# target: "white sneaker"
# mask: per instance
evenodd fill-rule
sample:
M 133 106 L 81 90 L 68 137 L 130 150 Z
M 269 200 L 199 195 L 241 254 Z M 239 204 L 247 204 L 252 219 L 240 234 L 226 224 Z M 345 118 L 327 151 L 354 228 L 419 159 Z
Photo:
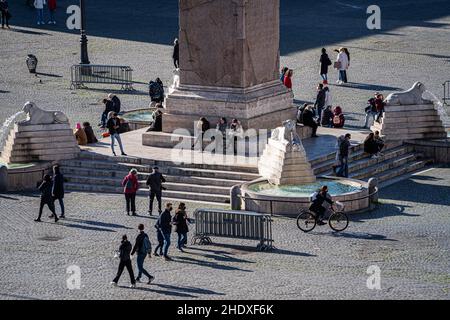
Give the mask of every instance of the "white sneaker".
M 40 25 L 42 23 L 38 22 L 37 21 L 37 25 Z
M 49 25 L 53 23 L 52 21 L 48 21 L 48 23 Z
M 136 288 L 136 284 L 132 284 L 128 287 L 132 288 Z
M 116 287 L 117 287 L 117 283 L 113 281 L 109 284 Z

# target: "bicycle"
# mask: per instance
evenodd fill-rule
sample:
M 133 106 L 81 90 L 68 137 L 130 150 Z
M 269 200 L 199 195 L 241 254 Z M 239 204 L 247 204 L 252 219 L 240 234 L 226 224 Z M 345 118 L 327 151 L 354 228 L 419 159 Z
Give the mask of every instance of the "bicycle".
M 328 218 L 328 224 L 332 230 L 337 232 L 341 232 L 345 230 L 348 226 L 349 220 L 347 215 L 343 212 L 344 208 L 343 204 L 339 202 L 335 202 L 339 209 L 335 210 L 332 205 L 329 210 L 326 211 L 331 213 Z M 317 223 L 317 218 L 316 214 L 307 209 L 303 209 L 297 217 L 297 227 L 304 232 L 307 233 L 311 231 L 316 227 Z

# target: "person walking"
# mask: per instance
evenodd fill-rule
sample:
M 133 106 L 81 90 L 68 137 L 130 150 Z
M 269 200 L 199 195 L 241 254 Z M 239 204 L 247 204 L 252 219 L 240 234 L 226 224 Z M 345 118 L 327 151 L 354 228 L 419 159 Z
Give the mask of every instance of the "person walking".
M 131 284 L 130 288 L 136 288 L 136 282 L 132 266 L 130 254 L 132 250 L 132 244 L 127 240 L 127 235 L 123 235 L 122 238 L 121 244 L 119 248 L 119 255 L 120 261 L 117 273 L 115 279 L 111 283 L 111 285 L 117 286 L 119 280 L 125 267 L 126 267 L 130 277 Z
M 119 98 L 115 95 L 113 94 L 109 94 L 108 97 L 108 101 L 109 99 L 112 103 L 112 111 L 113 111 L 119 114 L 121 110 L 121 102 Z
M 163 239 L 163 256 L 167 262 L 173 260 L 168 256 L 168 252 L 170 245 L 171 241 L 172 223 L 172 219 L 171 212 L 173 209 L 173 207 L 171 203 L 167 203 L 164 212 L 162 212 L 157 221 L 157 224 L 161 232 Z
M 153 253 L 155 257 L 163 256 L 164 238 L 161 228 L 159 224 L 159 219 L 158 219 L 155 225 L 156 232 L 158 244 L 155 248 Z
M 43 25 L 45 24 L 44 19 L 44 6 L 46 3 L 46 1 L 44 0 L 35 0 L 34 2 L 34 6 L 36 10 L 37 14 L 37 25 Z
M 177 226 L 175 231 L 178 235 L 178 241 L 177 248 L 181 251 L 183 251 L 183 246 L 184 248 L 186 241 L 187 243 L 187 234 L 189 230 L 188 227 L 188 219 L 186 211 L 186 206 L 184 203 L 180 203 L 173 220 L 173 225 Z
M 65 192 L 64 189 L 64 177 L 60 170 L 60 169 L 59 165 L 55 165 L 54 167 L 53 165 L 53 174 L 52 193 L 53 201 L 59 200 L 58 201 L 61 209 L 61 213 L 60 218 L 65 218 L 65 214 L 64 197 Z
M 49 217 L 54 217 L 55 223 L 59 220 L 55 212 L 54 201 L 53 202 L 52 191 L 52 180 L 49 174 L 45 175 L 43 181 L 38 188 L 41 193 L 40 200 L 40 205 L 38 218 L 33 221 L 40 222 L 41 222 L 41 218 L 44 206 L 47 205 L 50 210 L 53 214 Z
M 322 53 L 320 59 L 320 74 L 323 80 L 323 84 L 328 84 L 328 76 L 327 78 L 328 71 L 328 67 L 333 64 L 332 63 L 327 53 L 325 48 L 322 48 Z
M 120 126 L 120 120 L 115 112 L 110 112 L 109 118 L 106 125 L 108 129 L 110 135 L 111 141 L 111 149 L 114 156 L 116 156 L 115 149 L 114 150 L 115 141 L 116 139 L 118 143 L 121 151 L 121 155 L 123 156 L 127 156 L 127 155 L 124 151 L 122 143 L 119 132 Z
M 147 284 L 152 284 L 150 283 L 154 280 L 154 276 L 150 275 L 144 267 L 144 261 L 147 256 L 151 259 L 151 244 L 148 235 L 144 231 L 144 225 L 139 223 L 138 228 L 139 234 L 136 239 L 135 244 L 131 253 L 131 257 L 137 252 L 137 262 L 138 274 L 135 282 L 141 282 L 142 273 L 149 278 Z
M 130 210 L 131 208 L 132 215 L 136 217 L 136 209 L 135 200 L 137 191 L 139 188 L 139 184 L 137 176 L 137 170 L 133 168 L 134 169 L 131 169 L 128 175 L 124 177 L 124 178 L 122 182 L 122 186 L 124 187 L 124 191 L 126 203 L 126 207 L 127 215 L 130 215 Z
M 47 0 L 47 4 L 49 13 L 49 19 L 48 24 L 51 24 L 56 25 L 55 15 L 57 6 L 56 0 Z
M 155 165 L 152 172 L 149 176 L 146 182 L 146 184 L 149 188 L 149 210 L 148 212 L 151 217 L 153 210 L 153 204 L 155 197 L 156 197 L 158 204 L 158 211 L 160 215 L 162 211 L 162 191 L 164 188 L 161 184 L 166 182 L 166 181 L 163 175 L 159 172 L 159 168 Z
M 326 100 L 326 92 L 324 89 L 324 88 L 323 84 L 319 83 L 317 87 L 317 93 L 316 100 L 314 106 L 316 113 L 318 117 L 318 124 L 320 124 L 321 123 L 322 111 L 324 108 Z
M 11 15 L 9 11 L 9 5 L 7 0 L 0 0 L 0 8 L 1 14 L 2 26 L 3 30 L 5 28 L 5 24 L 8 29 L 10 29 L 9 22 Z
M 364 128 L 365 128 L 369 129 L 369 125 L 370 117 L 372 117 L 372 123 L 374 123 L 378 114 L 376 103 L 377 96 L 380 94 L 377 92 L 376 92 L 373 97 L 368 100 L 368 105 L 365 109 L 365 119 Z
M 337 176 L 341 177 L 345 177 L 348 178 L 348 160 L 350 145 L 351 134 L 347 133 L 344 138 L 339 147 L 339 158 L 340 166 L 337 172 Z
M 339 80 L 336 82 L 340 85 L 347 83 L 347 76 L 346 71 L 348 68 L 349 62 L 348 57 L 344 49 L 345 48 L 340 48 L 339 51 L 335 65 L 338 70 L 339 70 Z
M 173 56 L 172 54 L 173 61 L 175 68 L 175 69 L 179 69 L 179 42 L 178 38 L 175 38 L 174 43 L 173 52 Z

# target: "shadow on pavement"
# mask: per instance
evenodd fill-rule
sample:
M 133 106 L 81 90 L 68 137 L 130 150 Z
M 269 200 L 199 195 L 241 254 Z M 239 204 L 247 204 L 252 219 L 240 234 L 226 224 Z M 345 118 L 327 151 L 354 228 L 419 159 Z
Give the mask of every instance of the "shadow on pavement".
M 254 271 L 248 270 L 247 270 L 232 266 L 228 266 L 220 264 L 213 262 L 205 261 L 184 256 L 177 256 L 176 258 L 172 257 L 175 262 L 185 264 L 189 264 L 196 265 L 204 267 L 209 267 L 213 269 L 216 269 L 230 271 L 252 272 Z M 185 253 L 189 254 L 188 252 Z

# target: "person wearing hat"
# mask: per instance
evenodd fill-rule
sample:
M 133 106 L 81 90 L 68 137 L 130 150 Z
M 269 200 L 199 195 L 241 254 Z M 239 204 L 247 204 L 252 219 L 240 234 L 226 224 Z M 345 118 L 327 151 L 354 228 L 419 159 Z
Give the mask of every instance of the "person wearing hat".
M 149 212 L 148 210 L 149 215 L 152 215 L 154 198 L 156 197 L 156 198 L 158 202 L 158 211 L 160 215 L 162 211 L 161 203 L 162 195 L 162 191 L 164 188 L 161 183 L 167 182 L 166 181 L 163 175 L 159 172 L 159 168 L 155 165 L 152 172 L 146 182 L 146 184 L 149 188 Z
M 133 168 L 134 169 L 131 169 L 129 174 L 124 178 L 122 182 L 122 186 L 124 187 L 124 191 L 126 202 L 126 207 L 127 215 L 130 215 L 130 210 L 131 208 L 132 215 L 136 217 L 136 209 L 135 200 L 137 191 L 139 188 L 139 184 L 137 176 L 137 170 Z
M 120 113 L 121 107 L 121 102 L 119 98 L 115 95 L 114 94 L 110 94 L 109 93 L 108 98 L 112 103 L 112 110 L 117 113 Z

